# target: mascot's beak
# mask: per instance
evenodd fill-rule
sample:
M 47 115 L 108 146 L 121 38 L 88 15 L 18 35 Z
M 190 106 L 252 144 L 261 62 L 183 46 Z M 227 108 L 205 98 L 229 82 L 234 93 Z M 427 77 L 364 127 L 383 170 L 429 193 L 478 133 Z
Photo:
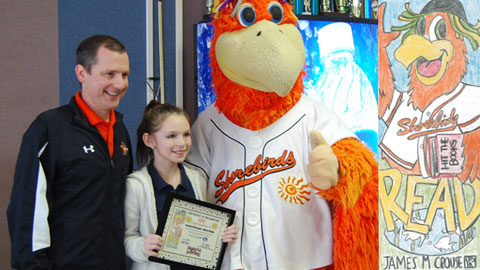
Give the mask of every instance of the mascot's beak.
M 227 78 L 241 85 L 265 92 L 274 92 L 281 96 L 285 96 L 290 92 L 303 68 L 305 59 L 305 53 L 302 36 L 295 25 L 291 24 L 287 24 L 279 25 L 267 20 L 263 20 L 247 28 L 233 32 L 227 32 L 219 36 L 215 46 L 216 58 L 220 68 Z
M 448 40 L 437 40 L 432 42 L 429 40 L 419 35 L 409 35 L 394 53 L 396 59 L 407 69 L 413 63 L 412 69 L 413 68 L 418 79 L 427 85 L 432 85 L 439 81 L 445 73 L 447 68 L 453 57 L 453 44 Z

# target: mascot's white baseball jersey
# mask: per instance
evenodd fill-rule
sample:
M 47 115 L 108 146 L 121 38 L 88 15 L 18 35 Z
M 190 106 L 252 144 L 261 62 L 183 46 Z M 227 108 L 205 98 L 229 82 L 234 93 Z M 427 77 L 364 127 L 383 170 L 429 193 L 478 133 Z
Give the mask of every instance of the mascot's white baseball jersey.
M 311 148 L 308 138 L 311 130 L 319 130 L 330 145 L 343 138 L 355 136 L 342 121 L 323 105 L 303 96 L 298 103 L 283 116 L 281 120 L 261 130 L 253 131 L 239 127 L 231 122 L 212 105 L 203 112 L 192 127 L 192 149 L 187 159 L 188 163 L 200 167 L 208 176 L 207 200 L 237 211 L 235 222 L 240 236 L 233 246 L 229 247 L 221 269 L 266 269 L 268 264 L 268 269 L 311 269 L 332 263 L 332 228 L 330 210 L 326 202 L 310 188 L 306 174 L 306 166 Z
M 471 109 L 480 97 L 480 91 L 479 87 L 460 83 L 452 92 L 439 97 L 430 104 L 423 112 L 414 108 L 410 101 L 410 95 L 395 91 L 393 99 L 397 103 L 386 111 L 383 118 L 389 125 L 379 146 L 384 152 L 388 156 L 407 169 L 411 169 L 418 160 L 423 177 L 427 177 L 431 174 L 427 168 L 429 167 L 424 158 L 418 158 L 426 156 L 425 152 L 427 149 L 427 141 L 428 136 L 445 133 L 450 134 L 463 134 L 477 129 L 480 125 L 480 116 L 477 111 Z

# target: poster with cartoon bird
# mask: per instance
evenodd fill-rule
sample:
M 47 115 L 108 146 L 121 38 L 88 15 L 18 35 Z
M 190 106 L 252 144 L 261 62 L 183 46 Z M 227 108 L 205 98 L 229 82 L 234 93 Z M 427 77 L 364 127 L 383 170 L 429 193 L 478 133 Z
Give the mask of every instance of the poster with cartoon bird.
M 480 17 L 478 0 L 415 0 L 407 1 L 388 0 L 380 1 L 378 22 L 379 42 L 379 235 L 380 246 L 379 268 L 384 270 L 403 269 L 480 269 L 480 71 Z

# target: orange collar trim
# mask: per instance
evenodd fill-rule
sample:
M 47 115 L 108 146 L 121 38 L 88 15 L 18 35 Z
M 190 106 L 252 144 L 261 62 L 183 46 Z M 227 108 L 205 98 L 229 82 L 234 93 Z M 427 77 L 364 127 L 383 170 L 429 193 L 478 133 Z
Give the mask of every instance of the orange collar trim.
M 108 122 L 99 117 L 85 102 L 81 97 L 80 92 L 81 91 L 77 92 L 75 96 L 75 100 L 80 109 L 86 117 L 90 124 L 94 126 L 95 126 L 103 122 L 108 123 L 113 126 L 115 124 L 116 120 L 115 114 L 113 108 L 110 112 L 110 116 L 109 117 L 110 121 Z

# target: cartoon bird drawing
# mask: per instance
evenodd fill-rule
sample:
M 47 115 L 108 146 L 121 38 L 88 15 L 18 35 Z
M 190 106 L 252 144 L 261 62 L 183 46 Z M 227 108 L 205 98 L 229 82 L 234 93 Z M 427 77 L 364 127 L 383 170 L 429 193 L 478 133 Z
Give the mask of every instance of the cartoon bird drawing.
M 480 43 L 480 23 L 472 24 L 468 22 L 463 5 L 457 0 L 430 0 L 418 14 L 412 10 L 409 3 L 405 3 L 405 9 L 398 18 L 407 23 L 402 26 L 393 26 L 391 32 L 385 32 L 383 19 L 386 3 L 379 7 L 379 68 L 382 75 L 379 79 L 379 116 L 387 125 L 379 146 L 383 157 L 391 167 L 399 169 L 404 173 L 434 178 L 441 177 L 456 177 L 463 182 L 479 180 L 480 172 L 480 156 L 478 152 L 480 145 L 480 110 L 477 104 L 480 97 L 480 87 L 462 82 L 468 65 L 467 43 L 476 51 Z M 387 48 L 402 35 L 399 47 L 395 49 L 393 56 L 408 72 L 408 89 L 395 89 L 395 77 L 390 60 L 387 54 Z
M 210 52 L 210 62 L 212 69 L 212 84 L 217 97 L 215 103 L 202 112 L 192 127 L 192 149 L 186 162 L 202 169 L 208 177 L 207 199 L 237 211 L 236 224 L 239 231 L 239 240 L 228 250 L 222 268 L 231 269 L 314 269 L 333 264 L 329 269 L 378 269 L 378 167 L 373 153 L 326 107 L 305 96 L 303 83 L 305 54 L 302 37 L 296 25 L 297 20 L 286 0 L 226 0 L 220 3 L 213 21 L 214 31 Z M 282 189 L 280 179 L 294 179 L 299 188 Z M 313 192 L 299 193 L 307 188 Z M 297 197 L 302 200 L 291 200 Z

